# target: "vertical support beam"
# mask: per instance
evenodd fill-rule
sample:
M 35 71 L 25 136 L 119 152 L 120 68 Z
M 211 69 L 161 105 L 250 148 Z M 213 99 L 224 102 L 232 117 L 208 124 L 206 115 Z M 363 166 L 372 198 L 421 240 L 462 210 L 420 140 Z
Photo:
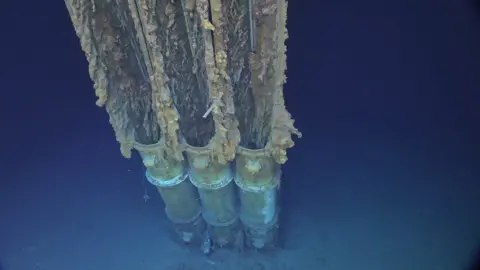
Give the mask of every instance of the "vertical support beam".
M 249 48 L 250 52 L 255 53 L 256 53 L 256 45 L 257 47 L 256 40 L 256 24 L 254 14 L 254 1 L 256 0 L 248 0 L 248 7 L 249 25 Z
M 275 72 L 278 68 L 274 63 L 274 59 L 276 54 L 275 41 L 278 30 L 276 18 L 277 11 L 276 0 L 256 0 L 252 9 L 253 19 L 256 23 L 255 31 L 256 49 L 256 53 L 250 53 L 249 58 L 249 64 L 251 72 L 251 82 L 252 92 L 255 102 L 255 117 L 252 121 L 256 131 L 254 135 L 257 147 L 265 147 L 272 131 L 271 115 L 273 103 L 273 95 L 275 83 Z
M 164 70 L 164 61 L 157 35 L 157 30 L 159 26 L 155 18 L 155 12 L 157 8 L 157 2 L 154 0 L 129 0 L 130 7 L 135 9 L 135 13 L 132 9 L 132 14 L 138 14 L 137 22 L 141 26 L 147 48 L 148 60 L 150 63 L 146 66 L 149 66 L 150 79 L 152 91 L 152 102 L 157 115 L 157 120 L 162 132 L 162 137 L 164 137 L 165 145 L 170 154 L 178 160 L 183 160 L 183 156 L 178 138 L 179 126 L 178 122 L 179 116 L 172 99 L 170 89 L 167 83 L 168 78 Z
M 220 163 L 225 163 L 234 159 L 236 154 L 236 149 L 240 140 L 240 133 L 238 129 L 238 122 L 235 115 L 235 109 L 233 95 L 233 91 L 231 79 L 227 72 L 227 55 L 226 53 L 227 47 L 225 43 L 226 36 L 226 27 L 223 13 L 222 0 L 210 0 L 212 18 L 215 28 L 213 32 L 214 34 L 215 56 L 217 71 L 217 84 L 216 86 L 221 94 L 221 100 L 217 107 L 220 114 L 217 114 L 224 117 L 218 120 L 221 125 L 222 129 L 217 129 L 217 132 L 222 140 L 217 151 Z
M 97 106 L 105 106 L 109 116 L 109 120 L 114 130 L 117 141 L 120 143 L 122 155 L 128 158 L 131 156 L 131 150 L 133 146 L 134 132 L 132 120 L 125 107 L 134 105 L 128 104 L 132 99 L 124 94 L 139 86 L 140 82 L 125 69 L 118 68 L 128 61 L 127 57 L 135 57 L 120 41 L 125 33 L 124 29 L 114 25 L 115 18 L 112 10 L 125 8 L 125 1 L 120 0 L 107 2 L 98 0 L 66 0 L 65 4 L 68 10 L 77 35 L 81 42 L 81 46 L 87 58 L 88 62 L 89 75 L 94 82 L 95 93 L 98 98 L 96 102 Z
M 146 67 L 147 67 L 148 77 L 149 80 L 152 73 L 153 75 L 153 70 L 151 58 L 146 39 L 143 27 L 142 17 L 141 17 L 138 5 L 136 0 L 128 0 L 128 4 L 134 25 L 136 31 L 135 32 L 140 45 L 140 50 L 143 55 L 145 60 L 144 62 Z
M 222 5 L 220 0 L 203 0 L 197 0 L 197 11 L 201 19 L 204 33 L 205 47 L 205 59 L 209 83 L 211 103 L 215 102 L 212 112 L 215 125 L 215 134 L 211 142 L 214 153 L 219 163 L 224 164 L 234 159 L 236 152 L 236 148 L 240 140 L 240 134 L 238 128 L 238 122 L 235 117 L 235 112 L 233 100 L 233 92 L 230 79 L 227 73 L 227 63 L 226 46 L 224 40 Z M 209 20 L 209 10 L 211 11 L 213 24 Z M 210 32 L 213 31 L 213 38 Z

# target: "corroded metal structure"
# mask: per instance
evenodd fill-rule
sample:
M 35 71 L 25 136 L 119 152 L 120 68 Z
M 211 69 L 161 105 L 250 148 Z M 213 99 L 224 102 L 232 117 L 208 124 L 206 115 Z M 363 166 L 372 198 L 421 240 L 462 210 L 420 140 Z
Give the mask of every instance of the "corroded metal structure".
M 302 136 L 293 125 L 293 121 L 284 104 L 283 85 L 286 80 L 286 32 L 287 0 L 65 0 L 73 24 L 89 63 L 89 71 L 98 98 L 97 106 L 105 106 L 123 155 L 129 159 L 133 148 L 139 152 L 145 165 L 147 180 L 157 187 L 166 205 L 166 213 L 181 240 L 187 243 L 197 243 L 208 253 L 215 247 L 251 248 L 261 249 L 275 246 L 279 210 L 277 198 L 281 180 L 280 165 L 287 161 L 286 150 L 293 146 L 292 134 Z

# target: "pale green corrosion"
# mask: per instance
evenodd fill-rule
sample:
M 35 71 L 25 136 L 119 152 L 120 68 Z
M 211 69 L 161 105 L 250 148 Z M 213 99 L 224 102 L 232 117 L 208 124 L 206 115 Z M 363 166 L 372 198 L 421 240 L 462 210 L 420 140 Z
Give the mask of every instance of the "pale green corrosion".
M 277 193 L 279 189 L 280 177 L 280 167 L 267 153 L 265 149 L 254 150 L 240 147 L 238 153 L 236 161 L 236 172 L 235 181 L 240 190 L 239 193 L 241 204 L 240 218 L 246 229 L 247 242 L 252 246 L 256 248 L 263 248 L 269 246 L 275 246 L 276 239 L 274 236 L 276 232 L 278 219 Z
M 203 217 L 206 223 L 210 225 L 211 229 L 211 236 L 214 242 L 219 246 L 223 246 L 231 242 L 238 227 L 235 187 L 231 170 L 230 164 L 221 164 L 214 159 L 206 147 L 192 147 L 190 146 L 186 148 L 186 154 L 190 167 L 190 180 L 198 189 L 202 205 Z

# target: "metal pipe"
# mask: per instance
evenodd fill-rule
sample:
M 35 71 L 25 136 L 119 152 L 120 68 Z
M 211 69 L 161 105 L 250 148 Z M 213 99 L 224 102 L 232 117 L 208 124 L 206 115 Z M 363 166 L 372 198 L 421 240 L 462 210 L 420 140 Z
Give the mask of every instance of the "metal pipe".
M 250 52 L 255 53 L 256 53 L 256 26 L 254 14 L 254 1 L 256 0 L 248 0 L 248 4 L 249 24 L 249 48 Z

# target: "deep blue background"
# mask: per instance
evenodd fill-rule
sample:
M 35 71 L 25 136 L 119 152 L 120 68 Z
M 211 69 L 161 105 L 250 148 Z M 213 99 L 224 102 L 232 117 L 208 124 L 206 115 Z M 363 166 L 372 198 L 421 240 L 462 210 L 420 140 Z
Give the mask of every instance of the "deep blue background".
M 284 167 L 287 208 L 294 212 L 298 192 L 289 194 L 289 190 L 306 191 L 301 198 L 318 196 L 318 191 L 329 185 L 321 171 L 327 166 L 338 171 L 351 170 L 346 164 L 372 169 L 378 165 L 357 163 L 372 155 L 379 160 L 394 156 L 402 149 L 402 154 L 415 156 L 414 166 L 419 157 L 441 175 L 444 168 L 450 165 L 460 168 L 469 180 L 462 184 L 462 179 L 430 177 L 417 185 L 426 192 L 437 185 L 454 187 L 457 180 L 470 198 L 480 195 L 478 172 L 480 167 L 479 147 L 480 31 L 478 12 L 470 2 L 454 0 L 449 1 L 417 0 L 395 1 L 373 0 L 323 0 L 319 1 L 290 1 L 288 23 L 290 38 L 288 42 L 288 82 L 284 89 L 287 106 L 304 136 L 290 152 L 290 160 Z M 8 207 L 14 213 L 16 192 L 43 185 L 57 181 L 72 182 L 55 189 L 41 190 L 44 195 L 35 197 L 35 203 L 40 204 L 55 194 L 88 189 L 89 185 L 97 185 L 102 188 L 116 183 L 113 191 L 131 186 L 116 181 L 130 169 L 137 171 L 139 182 L 142 168 L 137 158 L 129 162 L 122 158 L 104 109 L 95 106 L 95 98 L 87 68 L 87 63 L 62 1 L 11 1 L 0 6 L 0 50 L 1 54 L 0 91 L 0 136 L 2 142 L 0 172 L 1 188 L 4 192 L 2 204 L 13 204 Z M 54 175 L 64 173 L 61 179 L 38 178 L 35 171 L 28 171 L 24 187 L 16 190 L 14 181 L 33 166 L 50 159 L 66 160 L 48 168 Z M 73 179 L 83 171 L 109 170 L 111 179 Z M 472 204 L 473 200 L 461 205 L 473 207 L 480 217 L 480 204 Z M 396 187 L 392 187 L 394 195 L 401 192 L 406 198 L 410 190 L 395 191 Z M 73 162 L 79 171 L 64 171 Z M 144 191 L 140 184 L 134 195 Z M 391 146 L 379 150 L 377 144 Z M 461 201 L 463 191 L 456 194 Z M 116 197 L 108 193 L 99 196 Z

